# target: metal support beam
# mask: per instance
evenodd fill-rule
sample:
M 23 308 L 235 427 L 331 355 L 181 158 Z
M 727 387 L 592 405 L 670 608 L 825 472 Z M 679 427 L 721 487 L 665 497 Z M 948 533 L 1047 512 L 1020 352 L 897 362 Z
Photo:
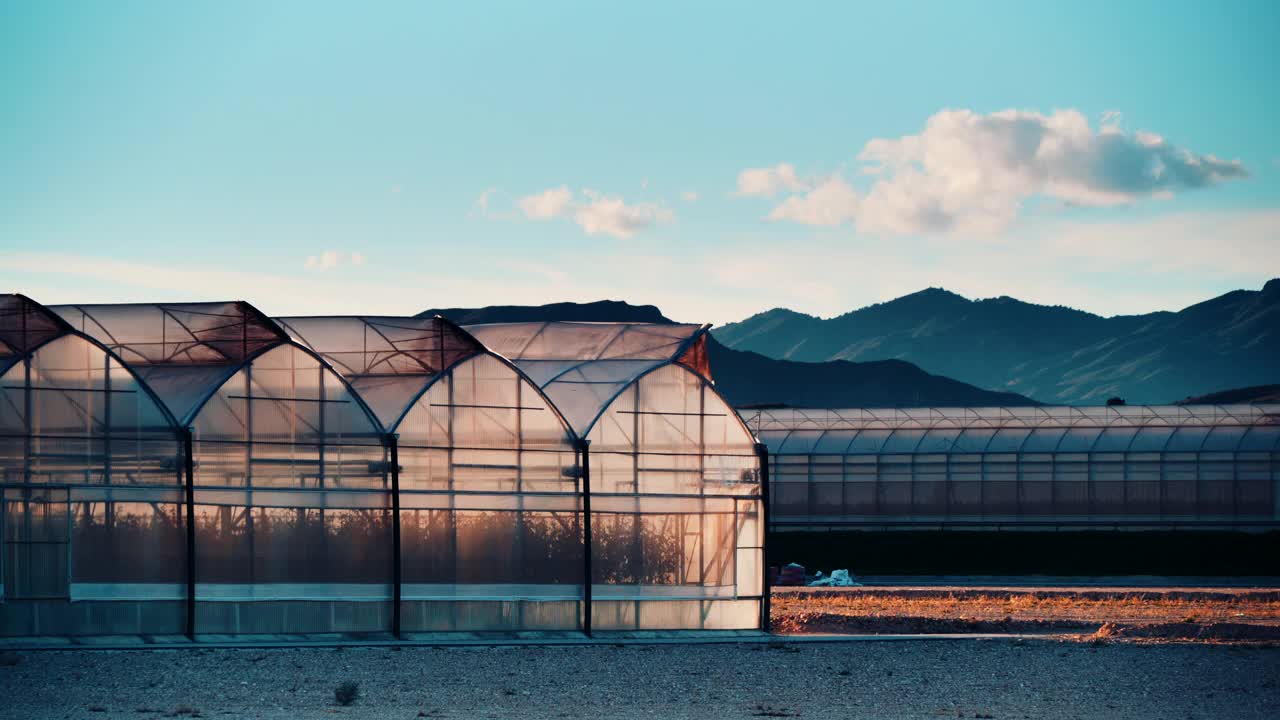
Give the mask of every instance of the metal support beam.
M 769 572 L 768 541 L 770 527 L 769 474 L 769 457 L 767 444 L 757 443 L 755 447 L 757 456 L 759 460 L 759 474 L 762 532 L 761 573 L 762 571 L 761 628 L 764 632 L 770 632 L 770 610 L 771 592 Z
M 394 434 L 387 434 L 386 439 L 389 451 L 391 483 L 392 535 L 392 613 L 391 617 L 392 633 L 395 638 L 401 639 L 402 570 L 402 548 L 399 479 L 398 437 Z
M 196 530 L 194 492 L 193 433 L 189 427 L 181 430 L 185 476 L 186 542 L 186 614 L 185 627 L 188 638 L 194 640 L 196 632 Z
M 592 561 L 591 502 L 589 440 L 581 439 L 578 443 L 578 454 L 580 473 L 583 516 L 582 524 L 583 532 L 583 594 L 582 629 L 585 635 L 592 638 L 592 582 L 593 578 Z

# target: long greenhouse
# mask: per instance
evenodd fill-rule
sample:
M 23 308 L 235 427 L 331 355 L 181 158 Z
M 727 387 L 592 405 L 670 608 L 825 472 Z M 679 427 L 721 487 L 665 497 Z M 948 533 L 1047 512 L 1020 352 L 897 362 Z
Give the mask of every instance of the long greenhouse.
M 744 420 L 770 450 L 770 527 L 777 530 L 932 528 L 1134 528 L 1261 530 L 1280 528 L 1280 405 L 869 409 L 829 410 L 771 409 L 741 411 Z
M 442 631 L 752 630 L 762 627 L 764 579 L 761 459 L 753 435 L 714 390 L 705 358 L 705 326 L 583 323 L 456 326 L 441 318 L 351 317 L 269 318 L 245 302 L 42 306 L 20 295 L 0 297 L 0 444 L 4 505 L 0 518 L 0 634 L 11 636 L 71 635 L 310 636 L 325 634 L 409 636 Z

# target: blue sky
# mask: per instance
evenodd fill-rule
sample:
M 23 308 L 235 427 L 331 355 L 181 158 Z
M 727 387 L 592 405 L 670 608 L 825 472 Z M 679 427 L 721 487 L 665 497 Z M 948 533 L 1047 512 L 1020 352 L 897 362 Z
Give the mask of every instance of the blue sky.
M 934 285 L 975 297 L 1006 295 L 1109 314 L 1176 308 L 1280 274 L 1280 53 L 1280 3 L 1179 3 L 834 3 L 752 9 L 741 3 L 511 3 L 378 3 L 340 8 L 328 3 L 9 2 L 0 7 L 0 285 L 50 303 L 245 298 L 271 313 L 412 313 L 426 307 L 612 298 L 658 305 L 678 320 L 729 322 L 777 305 L 827 316 Z

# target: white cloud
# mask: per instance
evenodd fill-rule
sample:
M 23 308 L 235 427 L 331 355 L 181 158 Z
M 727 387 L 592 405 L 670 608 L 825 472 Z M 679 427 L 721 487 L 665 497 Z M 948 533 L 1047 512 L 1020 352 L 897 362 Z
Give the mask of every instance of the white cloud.
M 801 224 L 821 226 L 837 226 L 853 221 L 856 215 L 859 203 L 859 197 L 855 190 L 839 176 L 833 176 L 819 184 L 807 193 L 789 197 L 771 211 L 767 217 L 771 220 L 796 222 Z
M 786 163 L 782 163 L 776 166 L 767 168 L 749 168 L 740 172 L 737 179 L 737 195 L 744 196 L 774 197 L 780 192 L 798 192 L 808 189 L 809 183 L 799 177 L 793 165 Z
M 519 199 L 517 205 L 529 219 L 540 220 L 559 218 L 570 218 L 589 235 L 606 234 L 621 238 L 629 237 L 635 233 L 656 224 L 674 220 L 674 213 L 661 205 L 653 203 L 627 204 L 620 196 L 611 196 L 592 189 L 583 189 L 579 198 L 564 185 Z
M 567 186 L 563 185 L 556 188 L 552 188 L 540 193 L 521 198 L 517 204 L 529 219 L 548 219 L 562 216 L 568 210 L 573 199 L 573 193 Z
M 823 225 L 855 223 L 860 230 L 887 234 L 996 233 L 1008 227 L 1028 198 L 1040 197 L 1080 206 L 1110 206 L 1128 204 L 1147 198 L 1167 198 L 1178 192 L 1201 188 L 1249 176 L 1242 163 L 1181 149 L 1152 132 L 1125 133 L 1118 128 L 1119 112 L 1109 111 L 1096 131 L 1078 110 L 1062 110 L 1049 114 L 1012 110 L 983 115 L 967 110 L 943 110 L 930 118 L 921 134 L 868 141 L 858 156 L 862 174 L 874 178 L 862 195 L 837 175 L 819 183 L 799 179 L 790 165 L 744 170 L 738 177 L 738 194 L 771 197 L 784 190 L 790 195 L 767 216 L 771 219 Z
M 674 219 L 674 214 L 669 210 L 653 203 L 641 203 L 634 205 L 628 205 L 619 197 L 610 197 L 589 189 L 584 189 L 583 193 L 590 201 L 578 206 L 574 212 L 574 221 L 589 235 L 604 233 L 623 238 L 627 237 L 658 222 L 668 222 Z
M 487 214 L 491 199 L 498 190 L 496 187 L 490 187 L 482 191 L 473 204 L 468 214 L 470 216 L 482 216 Z
M 367 258 L 363 253 L 357 252 L 346 253 L 334 250 L 326 250 L 317 255 L 308 256 L 303 266 L 307 269 L 322 272 L 333 269 L 345 264 L 359 266 L 365 264 Z
M 699 198 L 699 194 L 695 191 L 685 191 L 680 194 L 682 198 L 685 202 L 692 203 L 697 202 Z

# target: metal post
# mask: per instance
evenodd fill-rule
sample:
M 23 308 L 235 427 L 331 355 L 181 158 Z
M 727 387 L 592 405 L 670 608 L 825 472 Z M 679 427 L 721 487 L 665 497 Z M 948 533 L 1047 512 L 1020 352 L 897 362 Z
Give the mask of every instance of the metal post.
M 196 526 L 195 521 L 193 439 L 192 430 L 188 427 L 181 430 L 182 438 L 185 472 L 186 538 L 186 634 L 190 639 L 195 640 L 196 624 L 196 560 L 195 556 L 196 546 Z
M 761 628 L 766 633 L 770 631 L 770 610 L 771 592 L 769 572 L 769 561 L 767 551 L 769 531 L 770 504 L 769 497 L 769 458 L 767 445 L 763 443 L 757 443 L 755 447 L 757 456 L 759 460 L 759 473 L 762 533 L 761 569 L 762 573 Z
M 401 638 L 402 569 L 402 550 L 400 508 L 399 477 L 398 438 L 394 433 L 386 436 L 389 450 L 391 479 L 392 535 L 392 560 L 393 564 L 392 581 L 393 585 L 392 618 L 392 634 L 397 640 Z
M 583 599 L 582 628 L 585 635 L 592 638 L 592 558 L 591 505 L 589 440 L 581 439 L 578 444 L 583 514 Z

